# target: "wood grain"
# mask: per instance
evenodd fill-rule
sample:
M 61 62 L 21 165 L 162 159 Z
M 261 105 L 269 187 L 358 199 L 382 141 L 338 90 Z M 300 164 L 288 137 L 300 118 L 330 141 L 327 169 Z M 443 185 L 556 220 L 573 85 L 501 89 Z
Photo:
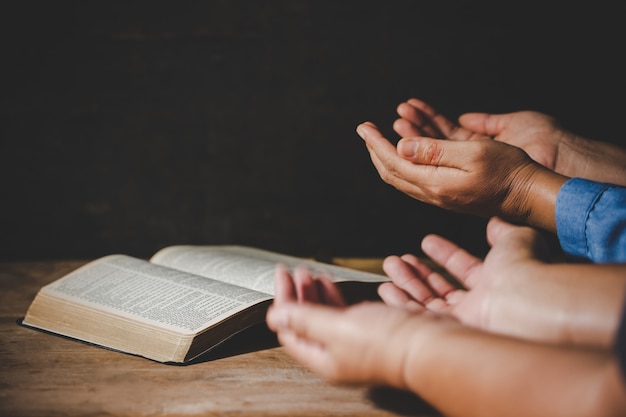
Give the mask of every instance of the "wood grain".
M 348 415 L 371 416 L 430 416 L 439 415 L 413 394 L 382 387 L 338 386 L 327 383 L 296 363 L 277 345 L 274 335 L 264 326 L 258 326 L 236 336 L 212 352 L 185 366 L 166 365 L 23 327 L 19 323 L 39 287 L 82 265 L 85 261 L 48 261 L 44 262 L 0 262 L 0 416 L 149 416 L 153 415 L 176 416 L 250 416 L 333 416 Z

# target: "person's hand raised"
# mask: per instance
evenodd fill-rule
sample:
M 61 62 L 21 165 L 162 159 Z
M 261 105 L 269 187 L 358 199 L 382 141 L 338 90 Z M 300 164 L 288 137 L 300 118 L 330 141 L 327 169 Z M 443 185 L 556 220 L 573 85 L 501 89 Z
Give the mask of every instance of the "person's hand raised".
M 381 178 L 400 191 L 420 201 L 453 211 L 472 214 L 484 217 L 499 216 L 509 220 L 522 221 L 554 232 L 555 226 L 554 210 L 559 189 L 567 179 L 536 163 L 520 148 L 488 139 L 464 140 L 444 140 L 420 136 L 402 138 L 395 147 L 372 122 L 364 122 L 357 127 L 357 131 L 366 143 L 371 159 Z

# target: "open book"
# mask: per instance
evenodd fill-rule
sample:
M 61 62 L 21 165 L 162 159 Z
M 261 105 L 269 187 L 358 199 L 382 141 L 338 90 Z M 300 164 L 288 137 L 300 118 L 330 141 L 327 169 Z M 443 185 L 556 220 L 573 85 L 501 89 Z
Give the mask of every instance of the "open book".
M 325 271 L 331 274 L 350 302 L 371 298 L 373 286 L 387 280 L 385 276 L 243 246 L 179 246 L 166 247 L 159 251 L 148 261 L 123 255 L 110 255 L 93 261 L 41 288 L 29 308 L 22 323 L 28 326 L 158 361 L 180 363 L 187 362 L 204 353 L 248 327 L 263 321 L 274 292 L 274 272 L 277 263 L 283 263 L 291 267 L 304 264 L 314 271 Z

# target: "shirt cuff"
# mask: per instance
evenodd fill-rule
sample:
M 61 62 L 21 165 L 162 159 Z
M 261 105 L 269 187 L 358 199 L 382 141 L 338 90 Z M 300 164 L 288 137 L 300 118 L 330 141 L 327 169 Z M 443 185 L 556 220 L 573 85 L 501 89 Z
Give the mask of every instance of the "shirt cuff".
M 586 232 L 587 222 L 589 214 L 600 195 L 607 189 L 608 185 L 579 178 L 572 178 L 564 183 L 557 196 L 555 211 L 557 234 L 561 247 L 566 254 L 573 257 L 589 259 L 589 250 L 587 242 Z

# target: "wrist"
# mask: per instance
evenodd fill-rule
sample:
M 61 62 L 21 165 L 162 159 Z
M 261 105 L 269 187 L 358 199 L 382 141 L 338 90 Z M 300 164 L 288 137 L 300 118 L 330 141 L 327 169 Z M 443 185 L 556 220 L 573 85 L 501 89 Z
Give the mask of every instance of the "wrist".
M 584 149 L 587 141 L 570 132 L 563 132 L 559 139 L 556 151 L 553 170 L 558 173 L 572 177 L 577 175 L 571 174 L 576 172 L 576 164 L 583 162 L 586 158 L 587 151 Z
M 588 139 L 574 134 L 564 135 L 559 144 L 557 153 L 558 157 L 555 163 L 555 171 L 569 177 L 578 177 L 600 182 L 606 182 L 621 185 L 626 185 L 626 148 L 611 143 Z
M 423 312 L 415 315 L 410 324 L 411 328 L 406 329 L 411 338 L 405 343 L 400 366 L 388 382 L 397 387 L 421 393 L 423 388 L 429 386 L 429 381 L 438 372 L 439 352 L 450 334 L 456 332 L 463 327 L 460 323 L 448 316 L 439 315 L 431 312 Z
M 555 213 L 556 201 L 560 188 L 569 178 L 548 169 L 538 164 L 532 163 L 519 168 L 513 175 L 514 178 L 510 185 L 510 191 L 503 204 L 502 209 L 504 217 L 552 232 L 556 232 L 556 222 Z

